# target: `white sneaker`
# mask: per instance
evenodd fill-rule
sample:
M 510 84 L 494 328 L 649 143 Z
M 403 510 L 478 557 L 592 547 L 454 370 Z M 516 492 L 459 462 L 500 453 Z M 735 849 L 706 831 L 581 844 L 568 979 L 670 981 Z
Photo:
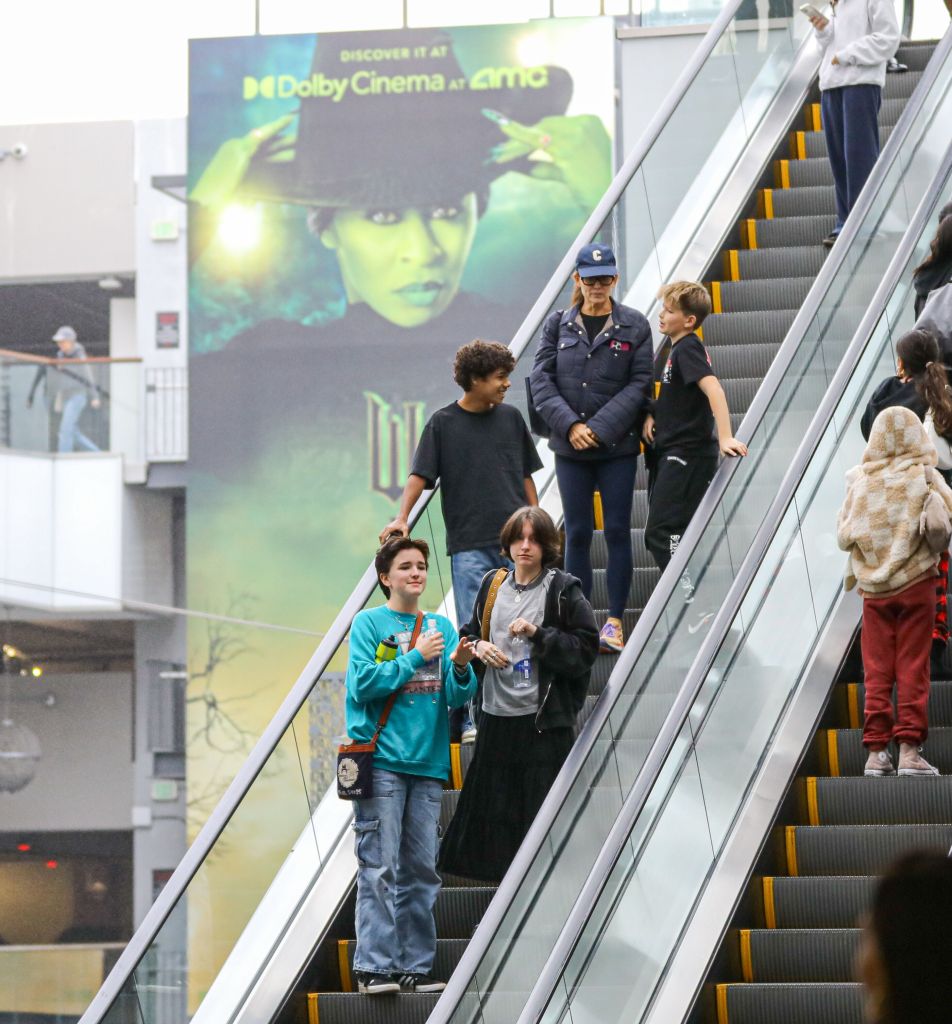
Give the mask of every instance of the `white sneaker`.
M 934 777 L 940 775 L 940 771 L 921 756 L 921 748 L 906 748 L 901 751 L 898 775 L 908 777 Z
M 896 775 L 896 770 L 890 757 L 886 750 L 882 750 L 875 752 L 870 751 L 864 770 L 864 776 L 871 777 L 884 777 Z

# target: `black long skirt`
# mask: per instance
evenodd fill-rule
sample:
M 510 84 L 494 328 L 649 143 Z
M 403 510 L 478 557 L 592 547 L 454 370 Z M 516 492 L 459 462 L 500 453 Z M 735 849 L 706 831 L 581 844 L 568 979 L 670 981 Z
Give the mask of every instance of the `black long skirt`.
M 567 727 L 538 732 L 534 714 L 512 717 L 501 717 L 482 712 L 473 758 L 469 767 L 454 816 L 441 845 L 438 866 L 441 871 L 477 880 L 499 883 L 506 872 L 573 744 L 574 730 Z

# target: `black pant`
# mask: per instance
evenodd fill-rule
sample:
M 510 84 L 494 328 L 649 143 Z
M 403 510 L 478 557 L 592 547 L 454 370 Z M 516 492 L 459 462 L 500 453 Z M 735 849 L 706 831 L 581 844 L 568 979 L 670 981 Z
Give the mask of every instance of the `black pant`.
M 653 458 L 649 473 L 649 504 L 645 535 L 645 545 L 662 571 L 666 567 L 716 471 L 718 459 L 714 456 L 658 452 Z

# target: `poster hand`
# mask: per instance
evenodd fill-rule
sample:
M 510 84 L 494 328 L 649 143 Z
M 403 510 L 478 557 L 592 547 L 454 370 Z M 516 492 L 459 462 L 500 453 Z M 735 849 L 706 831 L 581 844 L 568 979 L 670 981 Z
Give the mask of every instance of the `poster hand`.
M 563 182 L 578 204 L 587 211 L 596 205 L 611 179 L 611 141 L 600 119 L 594 115 L 550 116 L 542 119 L 533 126 L 526 126 L 500 115 L 490 118 L 510 140 L 492 149 L 490 160 L 496 163 L 506 163 L 539 151 L 536 165 L 530 173 L 537 179 Z
M 193 201 L 207 207 L 220 207 L 231 200 L 241 183 L 253 158 L 260 155 L 277 162 L 291 159 L 293 155 L 293 140 L 282 134 L 298 115 L 291 113 L 255 129 L 240 137 L 228 140 L 221 145 L 188 197 Z

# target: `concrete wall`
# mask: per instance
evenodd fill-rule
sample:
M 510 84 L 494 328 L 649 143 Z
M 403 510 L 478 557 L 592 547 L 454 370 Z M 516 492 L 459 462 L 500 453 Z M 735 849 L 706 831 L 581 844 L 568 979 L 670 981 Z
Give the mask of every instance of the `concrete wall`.
M 6 148 L 22 141 L 28 148 L 24 159 L 7 158 L 0 165 L 0 278 L 23 280 L 127 272 L 135 269 L 134 230 L 135 181 L 133 167 L 133 123 L 128 121 L 0 127 L 0 145 Z
M 15 794 L 0 794 L 0 821 L 5 832 L 56 831 L 128 830 L 132 825 L 131 811 L 133 791 L 133 681 L 129 673 L 87 673 L 19 679 L 14 683 L 14 701 L 10 708 L 14 721 L 31 729 L 41 742 L 42 756 L 33 781 Z M 49 708 L 38 702 L 15 699 L 50 692 L 55 695 L 55 705 Z

